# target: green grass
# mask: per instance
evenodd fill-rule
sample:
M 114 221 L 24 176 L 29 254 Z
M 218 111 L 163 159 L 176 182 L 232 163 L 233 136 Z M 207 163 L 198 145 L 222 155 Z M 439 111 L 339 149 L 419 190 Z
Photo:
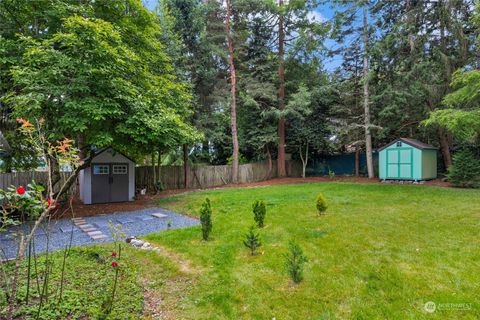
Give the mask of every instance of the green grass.
M 254 188 L 216 190 L 179 195 L 161 200 L 160 205 L 180 212 L 197 215 L 202 201 L 208 196 L 212 202 L 213 214 L 213 231 L 209 242 L 202 242 L 200 227 L 176 230 L 148 236 L 149 240 L 175 252 L 188 261 L 196 274 L 193 285 L 177 303 L 177 318 L 198 319 L 359 319 L 476 319 L 480 317 L 479 288 L 480 246 L 480 191 L 417 186 L 337 183 L 317 183 Z M 265 200 L 267 207 L 266 226 L 260 231 L 263 241 L 259 255 L 251 257 L 241 241 L 253 221 L 251 205 L 255 199 Z M 301 245 L 309 259 L 305 269 L 305 280 L 297 286 L 293 284 L 285 271 L 284 258 L 289 240 L 294 240 Z M 470 310 L 437 310 L 432 315 L 425 312 L 422 305 L 431 300 L 444 309 L 468 302 Z M 317 216 L 314 199 L 321 190 L 330 204 L 325 216 Z

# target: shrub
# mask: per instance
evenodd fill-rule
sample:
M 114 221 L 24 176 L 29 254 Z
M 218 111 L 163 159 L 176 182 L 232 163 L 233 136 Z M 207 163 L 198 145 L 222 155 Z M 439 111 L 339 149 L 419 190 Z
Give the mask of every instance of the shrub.
M 335 178 L 335 172 L 329 169 L 328 174 L 329 178 L 331 179 Z
M 328 205 L 325 198 L 322 193 L 320 193 L 317 195 L 316 202 L 316 207 L 320 215 L 324 213 L 327 210 L 328 206 Z
M 259 233 L 255 233 L 255 226 L 251 226 L 248 233 L 245 235 L 245 239 L 243 242 L 246 247 L 250 249 L 251 255 L 255 255 L 257 249 L 262 245 L 261 242 Z
M 207 197 L 204 203 L 203 203 L 201 208 L 200 211 L 200 220 L 202 228 L 202 237 L 204 241 L 208 240 L 210 234 L 212 229 L 212 224 L 211 215 L 212 213 L 210 200 Z
M 303 279 L 303 269 L 304 265 L 308 260 L 306 256 L 304 255 L 303 251 L 299 245 L 292 241 L 289 244 L 289 252 L 285 255 L 286 261 L 286 265 L 287 271 L 294 283 L 300 283 Z
M 247 164 L 248 162 L 248 160 L 243 154 L 239 153 L 238 158 L 239 165 L 240 164 Z M 227 160 L 227 165 L 232 165 L 233 163 L 233 156 L 228 156 L 226 160 Z
M 257 224 L 258 227 L 261 228 L 264 226 L 264 221 L 266 214 L 266 207 L 264 202 L 260 200 L 257 200 L 253 203 L 252 208 L 254 215 L 254 219 Z
M 480 161 L 476 159 L 473 153 L 469 150 L 465 149 L 456 153 L 453 157 L 453 163 L 448 169 L 447 177 L 450 182 L 454 185 L 459 187 L 474 188 L 480 188 Z

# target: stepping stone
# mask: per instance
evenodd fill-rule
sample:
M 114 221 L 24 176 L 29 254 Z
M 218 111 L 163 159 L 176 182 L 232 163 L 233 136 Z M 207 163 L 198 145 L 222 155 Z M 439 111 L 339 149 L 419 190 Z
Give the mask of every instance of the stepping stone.
M 103 234 L 102 232 L 97 230 L 98 231 L 91 231 L 86 233 L 91 237 L 100 235 L 104 235 Z
M 117 221 L 122 224 L 131 223 L 135 222 L 131 219 L 126 217 L 123 218 L 118 218 Z
M 97 228 L 93 227 L 90 228 L 82 229 L 83 231 L 89 233 L 87 232 L 97 231 Z
M 88 223 L 85 221 L 75 221 L 74 224 L 78 226 L 79 225 Z
M 95 225 L 100 228 L 103 227 L 107 227 L 109 226 L 109 222 L 107 221 L 97 221 L 99 222 L 94 222 L 94 226 Z
M 66 233 L 71 232 L 72 230 L 72 226 L 63 226 L 65 227 L 60 227 L 61 232 Z M 74 232 L 79 230 L 78 229 L 77 227 L 73 227 L 73 230 Z
M 147 221 L 152 220 L 155 218 L 151 216 L 143 216 L 145 217 L 140 217 L 138 218 L 142 221 Z
M 107 238 L 107 236 L 103 234 L 101 235 L 95 235 L 90 237 L 94 240 L 99 240 Z
M 158 218 L 163 218 L 167 217 L 167 215 L 160 213 L 153 213 L 152 216 Z
M 78 225 L 79 228 L 83 230 L 85 229 L 94 228 L 94 226 L 90 224 L 81 224 L 83 225 Z

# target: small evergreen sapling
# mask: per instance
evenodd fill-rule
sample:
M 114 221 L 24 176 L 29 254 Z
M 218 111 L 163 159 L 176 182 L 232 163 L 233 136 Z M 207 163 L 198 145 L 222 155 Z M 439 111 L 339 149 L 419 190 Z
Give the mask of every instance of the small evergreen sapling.
M 203 203 L 201 208 L 200 211 L 200 219 L 202 230 L 202 236 L 203 240 L 207 241 L 211 232 L 212 228 L 212 223 L 211 216 L 212 212 L 210 200 L 207 197 L 204 203 Z
M 257 224 L 258 228 L 263 228 L 264 224 L 264 220 L 266 215 L 266 207 L 264 202 L 260 200 L 257 200 L 253 203 L 252 208 L 254 215 L 254 219 Z
M 255 255 L 257 249 L 262 245 L 261 242 L 259 233 L 255 233 L 255 227 L 251 226 L 248 233 L 245 235 L 245 239 L 243 242 L 246 247 L 250 249 L 251 256 Z
M 292 241 L 289 244 L 289 252 L 285 255 L 286 261 L 286 265 L 287 271 L 294 283 L 300 283 L 303 279 L 303 271 L 304 265 L 308 260 L 306 256 L 304 255 L 303 251 L 299 245 Z
M 480 188 L 480 160 L 476 159 L 473 153 L 470 150 L 466 149 L 458 152 L 453 156 L 453 163 L 448 169 L 447 177 L 450 182 L 454 185 L 459 187 L 474 188 Z
M 317 195 L 316 202 L 316 207 L 319 214 L 321 215 L 327 210 L 328 206 L 328 205 L 325 198 L 322 193 L 320 193 Z

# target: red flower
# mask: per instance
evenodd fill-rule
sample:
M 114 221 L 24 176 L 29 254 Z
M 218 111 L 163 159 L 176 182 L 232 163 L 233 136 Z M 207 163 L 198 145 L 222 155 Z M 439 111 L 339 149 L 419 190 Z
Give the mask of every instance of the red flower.
M 114 250 L 111 254 L 112 257 L 116 257 L 117 255 L 117 254 Z
M 25 194 L 26 190 L 23 186 L 19 186 L 16 190 L 19 195 L 21 195 Z
M 111 265 L 112 265 L 113 268 L 117 268 L 118 267 L 118 263 L 115 261 L 113 261 Z
M 47 207 L 50 207 L 51 205 L 51 200 L 49 197 L 47 200 Z M 53 208 L 57 208 L 56 207 L 58 203 L 58 201 L 56 200 L 53 205 Z

